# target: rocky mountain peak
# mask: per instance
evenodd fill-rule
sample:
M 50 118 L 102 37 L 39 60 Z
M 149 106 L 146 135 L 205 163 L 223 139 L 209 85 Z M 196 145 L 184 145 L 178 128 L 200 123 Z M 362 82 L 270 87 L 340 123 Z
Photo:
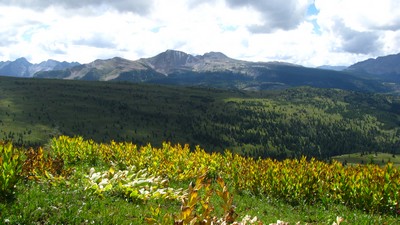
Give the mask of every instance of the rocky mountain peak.
M 202 56 L 205 58 L 216 60 L 227 59 L 229 59 L 229 57 L 228 57 L 224 54 L 220 52 L 208 52 L 210 53 L 206 53 Z
M 31 64 L 26 58 L 22 57 L 17 59 L 13 62 L 15 63 L 25 65 L 31 65 Z
M 59 62 L 55 60 L 50 59 L 46 61 L 44 61 L 38 64 L 39 66 L 46 67 L 55 67 L 55 65 L 59 63 Z
M 184 52 L 173 50 L 168 50 L 164 52 L 157 55 L 158 56 L 153 57 L 156 61 L 161 62 L 162 62 L 169 64 L 173 64 L 170 66 L 178 66 L 183 65 L 187 63 L 191 63 L 192 62 L 197 61 L 196 58 L 191 55 Z
M 191 64 L 193 64 L 199 61 L 199 59 L 189 54 L 180 51 L 172 50 L 168 50 L 166 51 L 146 60 L 146 61 L 150 63 L 152 67 L 156 70 L 166 74 L 177 68 L 183 68 Z
M 0 71 L 0 75 L 8 76 L 12 76 L 29 77 L 30 75 L 29 71 L 29 67 L 32 65 L 27 59 L 22 57 L 23 58 L 19 58 L 14 61 L 10 62 L 8 62 L 3 66 L 2 66 Z

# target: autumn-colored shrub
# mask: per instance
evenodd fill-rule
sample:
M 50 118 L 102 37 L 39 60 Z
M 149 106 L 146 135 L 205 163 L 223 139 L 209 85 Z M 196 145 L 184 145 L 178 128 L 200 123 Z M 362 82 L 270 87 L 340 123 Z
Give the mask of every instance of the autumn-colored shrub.
M 73 138 L 62 136 L 52 141 L 52 150 L 69 164 L 81 161 L 86 162 L 100 161 L 123 169 L 134 165 L 138 170 L 145 169 L 153 175 L 179 181 L 196 179 L 205 169 L 208 177 L 221 177 L 238 192 L 247 191 L 262 195 L 266 195 L 284 200 L 293 204 L 305 203 L 342 204 L 369 212 L 398 213 L 400 197 L 400 171 L 389 164 L 383 168 L 375 165 L 344 166 L 338 162 L 327 163 L 313 159 L 302 158 L 298 159 L 288 159 L 281 161 L 269 159 L 259 159 L 247 158 L 227 151 L 223 154 L 216 153 L 208 154 L 198 146 L 192 151 L 188 145 L 174 145 L 164 142 L 161 148 L 155 148 L 150 145 L 139 147 L 130 143 L 123 143 L 97 144 L 92 141 L 86 141 L 79 137 Z

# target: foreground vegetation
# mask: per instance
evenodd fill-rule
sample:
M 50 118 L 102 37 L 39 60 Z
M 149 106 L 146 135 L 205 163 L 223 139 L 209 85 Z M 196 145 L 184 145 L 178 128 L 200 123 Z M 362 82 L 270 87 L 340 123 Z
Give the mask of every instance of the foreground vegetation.
M 77 135 L 100 142 L 119 141 L 128 141 L 142 145 L 155 142 L 158 148 L 163 141 L 174 143 L 187 143 L 193 146 L 199 144 L 210 152 L 223 152 L 226 148 L 245 156 L 260 157 L 271 157 L 279 159 L 292 158 L 299 158 L 303 155 L 323 159 L 327 159 L 332 156 L 358 152 L 370 153 L 381 152 L 396 154 L 400 153 L 400 98 L 394 96 L 362 93 L 332 89 L 299 88 L 275 91 L 256 91 L 223 90 L 194 87 L 179 87 L 142 84 L 34 79 L 0 78 L 0 139 L 11 141 L 18 146 L 41 146 L 47 143 L 50 138 L 63 134 L 71 136 Z
M 80 137 L 72 138 L 62 136 L 53 139 L 45 148 L 31 149 L 20 149 L 6 143 L 0 145 L 1 155 L 0 166 L 4 171 L 0 174 L 1 184 L 0 223 L 19 224 L 42 224 L 51 223 L 96 224 L 100 223 L 111 224 L 211 224 L 235 223 L 240 224 L 257 224 L 268 223 L 280 220 L 296 223 L 330 224 L 344 220 L 343 224 L 395 224 L 399 222 L 400 178 L 400 171 L 389 164 L 384 167 L 373 165 L 344 166 L 335 161 L 329 164 L 313 159 L 289 159 L 282 161 L 247 158 L 227 151 L 223 154 L 217 153 L 207 153 L 198 147 L 191 151 L 188 145 L 183 146 L 164 143 L 159 149 L 148 145 L 140 147 L 128 142 L 101 144 Z

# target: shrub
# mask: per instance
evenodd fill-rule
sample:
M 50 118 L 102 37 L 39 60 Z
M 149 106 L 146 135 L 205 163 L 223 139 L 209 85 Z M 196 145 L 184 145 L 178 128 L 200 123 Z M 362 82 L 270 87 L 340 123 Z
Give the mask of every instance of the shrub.
M 23 162 L 22 156 L 22 152 L 18 149 L 14 147 L 11 143 L 0 143 L 0 200 L 10 196 L 14 191 L 18 182 L 21 177 L 21 173 Z

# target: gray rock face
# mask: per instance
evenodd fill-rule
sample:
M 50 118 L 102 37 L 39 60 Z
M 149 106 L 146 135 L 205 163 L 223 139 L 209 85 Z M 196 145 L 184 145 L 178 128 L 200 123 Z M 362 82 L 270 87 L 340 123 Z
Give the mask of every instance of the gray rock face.
M 204 72 L 228 71 L 238 73 L 246 73 L 250 76 L 251 67 L 254 66 L 252 62 L 248 62 L 234 59 L 228 57 L 222 53 L 218 52 L 210 52 L 203 55 L 199 55 L 195 56 L 179 51 L 172 50 L 168 50 L 165 52 L 161 53 L 154 57 L 145 59 L 141 59 L 141 61 L 153 69 L 160 73 L 167 75 L 172 73 L 181 71 Z
M 38 64 L 33 64 L 28 61 L 24 58 L 19 58 L 14 61 L 0 62 L 0 75 L 4 76 L 25 77 L 33 77 L 34 74 L 38 72 L 43 71 L 60 70 L 73 67 L 81 64 L 74 62 L 70 63 L 66 62 L 59 62 L 55 60 L 49 60 L 42 62 Z
M 172 50 L 168 50 L 155 56 L 151 58 L 146 59 L 142 59 L 142 61 L 157 71 L 164 74 L 168 74 L 178 69 L 190 69 L 191 65 L 197 64 L 199 60 L 198 58 L 186 53 L 179 51 Z
M 2 62 L 1 66 L 0 67 L 0 75 L 7 76 L 26 77 L 30 77 L 29 69 L 32 64 L 28 62 L 25 58 L 19 58 L 14 61 L 12 61 Z
M 66 69 L 69 68 L 80 65 L 79 63 L 75 62 L 71 62 L 71 63 L 63 61 L 64 62 L 60 62 L 55 60 L 50 59 L 42 62 L 38 64 L 33 64 L 30 68 L 30 76 L 33 76 L 35 73 L 43 71 L 60 70 Z

